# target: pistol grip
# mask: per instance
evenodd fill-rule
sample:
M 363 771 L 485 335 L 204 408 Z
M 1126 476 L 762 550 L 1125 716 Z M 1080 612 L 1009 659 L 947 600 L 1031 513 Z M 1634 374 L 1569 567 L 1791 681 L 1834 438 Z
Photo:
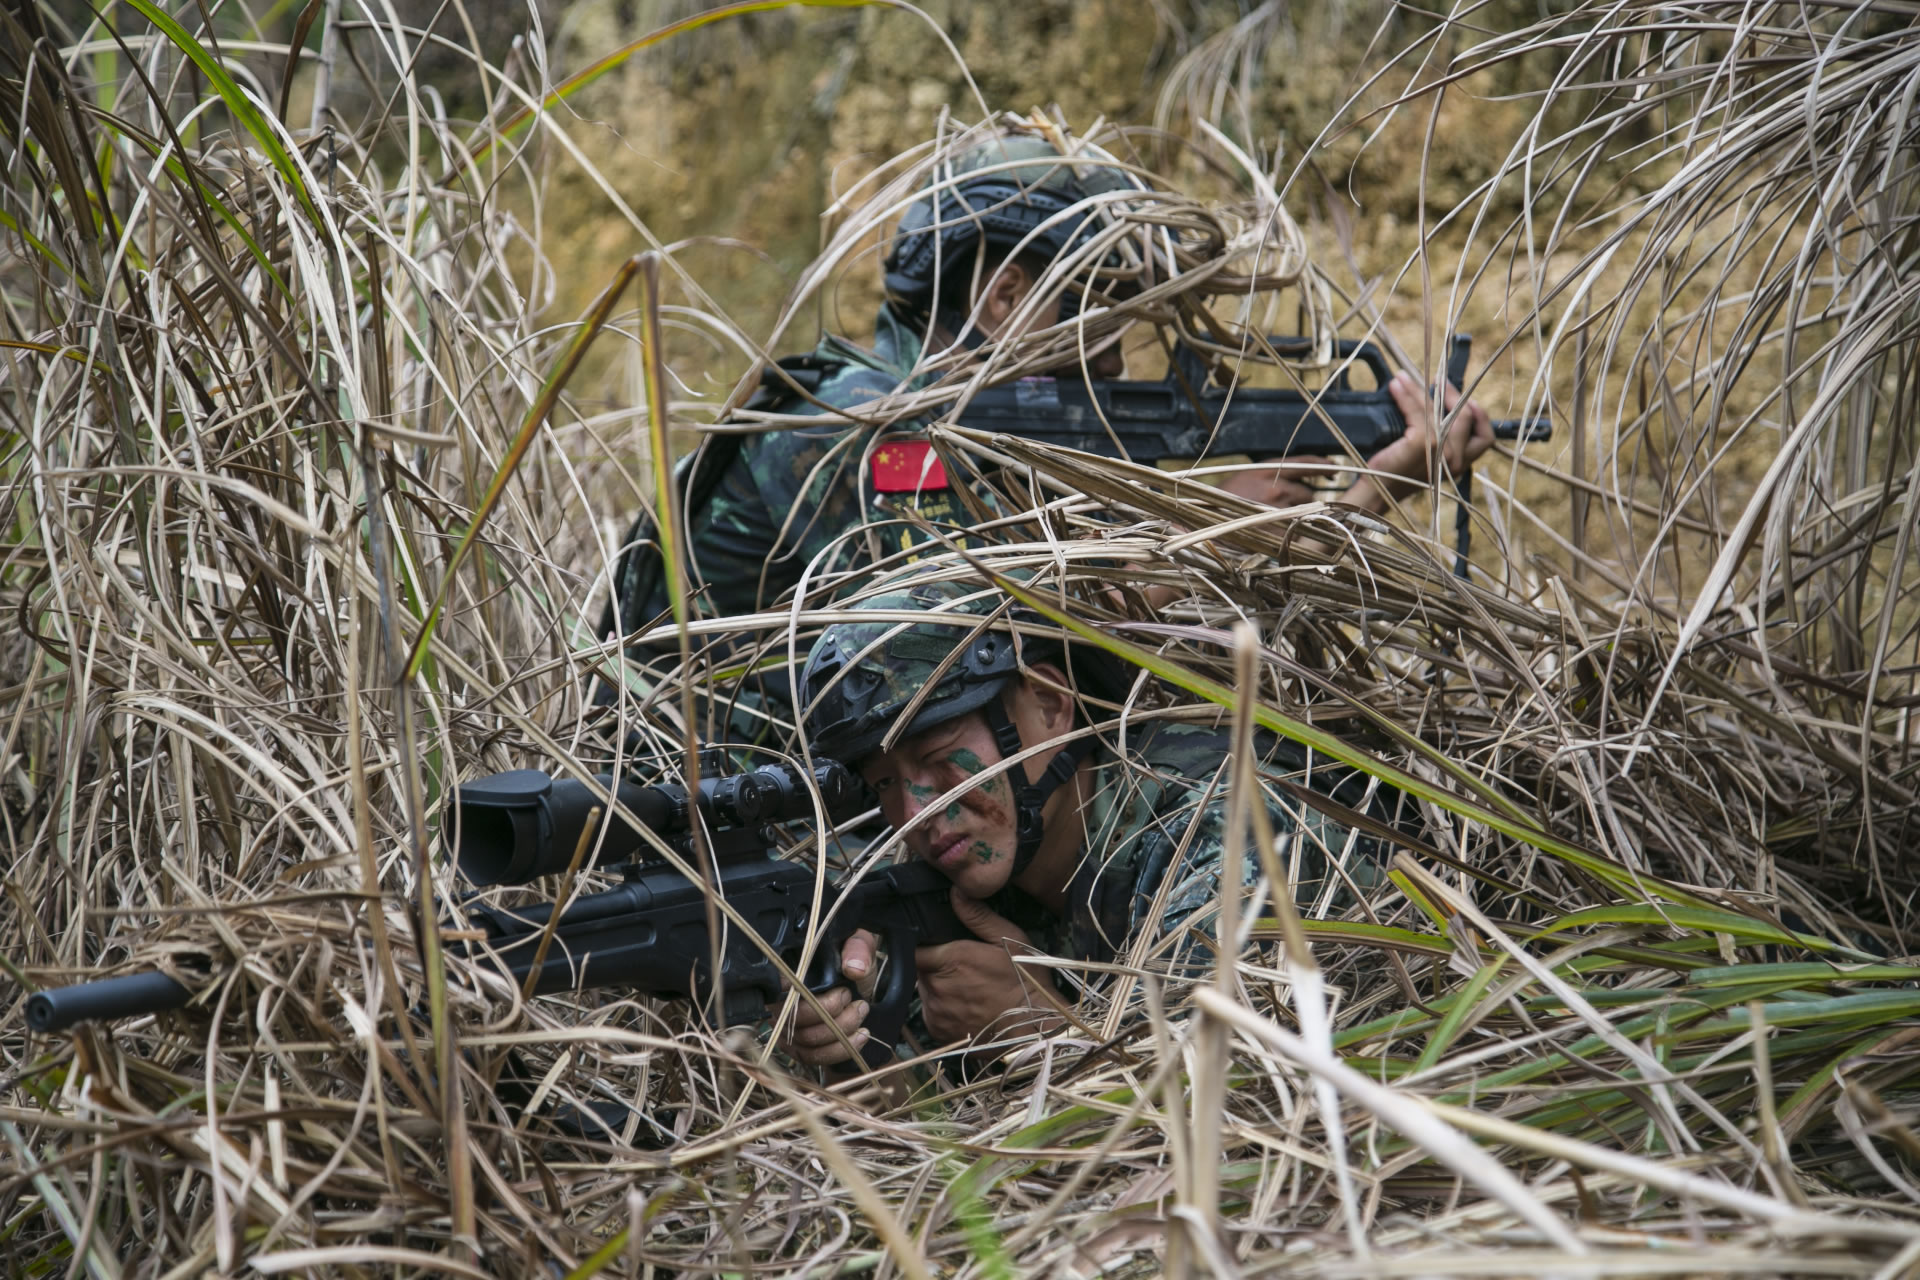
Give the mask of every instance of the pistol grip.
M 1445 375 L 1446 381 L 1458 389 L 1465 391 L 1467 370 L 1469 365 L 1472 341 L 1469 335 L 1455 334 L 1449 340 Z
M 870 1009 L 865 1024 L 871 1038 L 861 1047 L 861 1054 L 870 1069 L 877 1069 L 893 1060 L 917 987 L 917 971 L 914 958 L 916 938 L 910 929 L 890 928 L 884 934 L 888 958 L 881 982 L 870 998 Z
M 868 998 L 870 1006 L 864 1025 L 870 1037 L 859 1052 L 868 1069 L 877 1069 L 893 1061 L 918 983 L 913 949 L 918 940 L 910 929 L 898 924 L 878 931 L 886 956 L 879 984 Z M 858 987 L 841 967 L 841 951 L 849 934 L 832 940 L 822 951 L 815 977 L 807 983 L 809 991 L 821 996 L 837 986 Z

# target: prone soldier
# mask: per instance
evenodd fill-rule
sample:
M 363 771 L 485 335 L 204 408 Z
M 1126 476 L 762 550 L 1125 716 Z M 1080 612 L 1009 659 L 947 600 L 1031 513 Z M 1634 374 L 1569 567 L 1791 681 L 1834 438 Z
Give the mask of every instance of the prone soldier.
M 951 881 L 953 912 L 973 937 L 920 948 L 914 953 L 925 1029 L 941 1044 L 1047 1029 L 1058 1020 L 1036 988 L 1044 969 L 1014 963 L 1020 953 L 1103 963 L 1139 944 L 1164 948 L 1176 963 L 1200 958 L 1217 902 L 1226 829 L 1228 734 L 1221 728 L 1142 715 L 1118 734 L 1100 721 L 1090 694 L 1101 679 L 1098 666 L 1056 641 L 1011 634 L 999 591 L 928 579 L 883 590 L 850 606 L 875 617 L 830 625 L 812 648 L 804 673 L 802 713 L 811 751 L 845 761 L 876 794 L 884 819 L 911 852 Z M 1311 808 L 1291 809 L 1263 788 L 1273 829 L 1283 837 L 1296 902 L 1340 901 L 1377 883 L 1380 847 Z M 806 1065 L 840 1067 L 858 1053 L 870 1062 L 867 999 L 842 986 L 821 999 L 830 1021 L 803 1006 L 785 1039 L 788 1050 Z M 1262 734 L 1255 739 L 1263 777 L 1293 776 L 1360 808 L 1365 780 Z M 842 946 L 841 969 L 858 980 L 872 981 L 876 958 L 873 936 L 856 932 Z M 1009 765 L 1024 749 L 1056 741 L 1063 745 Z M 1249 858 L 1246 884 L 1256 883 L 1260 867 Z M 893 621 L 903 612 L 924 614 L 922 622 Z

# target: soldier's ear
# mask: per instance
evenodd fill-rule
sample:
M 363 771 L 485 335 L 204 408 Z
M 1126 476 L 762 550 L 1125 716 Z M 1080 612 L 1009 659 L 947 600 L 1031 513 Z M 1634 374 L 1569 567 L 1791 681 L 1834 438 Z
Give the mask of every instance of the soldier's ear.
M 978 311 L 980 327 L 989 335 L 997 337 L 1031 291 L 1036 281 L 1024 264 L 1015 259 L 1002 262 L 988 271 L 982 282 L 983 291 Z
M 1037 727 L 1044 729 L 1044 736 L 1028 741 L 1026 746 L 1067 732 L 1073 729 L 1075 702 L 1064 671 L 1054 663 L 1041 662 L 1029 665 L 1023 680 L 1023 687 L 1033 706 Z

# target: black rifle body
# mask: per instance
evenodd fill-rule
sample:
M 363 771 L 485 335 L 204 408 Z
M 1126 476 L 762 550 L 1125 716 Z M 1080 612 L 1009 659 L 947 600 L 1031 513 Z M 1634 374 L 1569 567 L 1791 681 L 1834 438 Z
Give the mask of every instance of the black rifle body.
M 1086 380 L 1078 378 L 1031 377 L 981 390 L 968 399 L 953 421 L 965 427 L 1149 465 L 1165 460 L 1247 455 L 1257 460 L 1291 457 L 1353 455 L 1366 460 L 1406 434 L 1406 423 L 1386 386 L 1392 375 L 1383 352 L 1374 343 L 1350 341 L 1336 343 L 1337 357 L 1366 366 L 1376 384 L 1373 389 L 1355 390 L 1344 368 L 1317 392 L 1236 386 L 1232 391 L 1206 385 L 1205 370 L 1187 359 L 1162 381 Z M 1551 438 L 1550 421 L 1536 419 L 1495 422 L 1496 437 L 1540 441 Z M 1448 381 L 1462 385 L 1471 341 L 1458 336 L 1450 341 Z M 1282 355 L 1305 354 L 1305 344 L 1299 338 L 1277 337 L 1269 340 Z
M 575 902 L 563 910 L 531 989 L 538 994 L 614 986 L 709 1005 L 713 953 L 705 887 L 664 864 L 630 866 L 624 884 Z M 973 937 L 951 909 L 951 882 L 930 866 L 918 862 L 875 868 L 849 887 L 829 881 L 813 962 L 804 976 L 807 987 L 817 995 L 850 981 L 840 968 L 841 948 L 857 929 L 875 934 L 887 958 L 865 1024 L 872 1036 L 861 1052 L 874 1067 L 890 1059 L 911 1009 L 917 980 L 913 949 Z M 731 1025 L 757 1021 L 784 995 L 785 982 L 773 956 L 796 971 L 813 921 L 814 872 L 802 864 L 770 860 L 763 846 L 742 856 L 722 857 L 715 876 L 719 897 L 749 926 L 752 935 L 722 916 L 719 988 L 725 996 L 718 1018 Z M 515 909 L 469 904 L 467 916 L 487 932 L 486 942 L 517 984 L 526 983 L 553 907 L 544 903 Z
M 565 906 L 540 955 L 554 903 L 501 908 L 469 900 L 466 914 L 487 936 L 466 949 L 476 961 L 494 955 L 515 984 L 524 987 L 540 956 L 533 994 L 619 986 L 662 997 L 691 999 L 728 1025 L 755 1022 L 786 993 L 780 965 L 796 972 L 813 922 L 814 870 L 771 858 L 765 823 L 813 816 L 813 795 L 794 771 L 773 766 L 735 777 L 705 779 L 696 797 L 683 788 L 601 778 L 631 812 L 692 862 L 696 856 L 689 824 L 705 819 L 717 894 L 747 928 L 721 913 L 720 974 L 715 984 L 707 887 L 663 862 L 644 858 L 645 840 L 631 825 L 604 820 L 597 800 L 583 784 L 524 769 L 493 775 L 461 786 L 452 805 L 458 816 L 444 832 L 468 878 L 479 884 L 518 883 L 564 870 L 582 840 L 622 860 L 623 883 Z M 912 1006 L 917 980 L 913 949 L 973 937 L 951 909 L 951 882 L 923 862 L 873 868 L 854 883 L 828 881 L 816 948 L 804 982 L 816 995 L 851 982 L 839 964 L 843 946 L 857 929 L 874 933 L 886 958 L 865 1024 L 872 1036 L 861 1052 L 872 1067 L 890 1059 Z M 82 1020 L 120 1018 L 184 1007 L 192 997 L 188 987 L 156 971 L 37 992 L 28 1002 L 28 1025 L 38 1033 L 58 1032 Z M 838 764 L 821 764 L 811 781 L 832 813 L 860 804 L 856 785 Z

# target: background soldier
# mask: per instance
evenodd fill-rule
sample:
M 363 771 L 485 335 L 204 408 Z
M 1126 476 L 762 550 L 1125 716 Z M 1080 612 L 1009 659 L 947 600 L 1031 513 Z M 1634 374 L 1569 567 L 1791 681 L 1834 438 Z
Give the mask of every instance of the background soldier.
M 872 350 L 830 334 L 810 356 L 780 362 L 789 376 L 808 389 L 808 398 L 776 391 L 753 407 L 807 415 L 862 406 L 933 379 L 916 375 L 930 339 L 933 352 L 1019 336 L 1059 321 L 1059 299 L 1027 318 L 1021 310 L 1053 259 L 1084 240 L 1104 216 L 1090 198 L 1101 191 L 1139 188 L 1135 180 L 1112 166 L 1067 163 L 1051 143 L 1035 135 L 1013 134 L 991 138 L 960 153 L 942 170 L 946 184 L 908 208 L 884 262 L 887 300 L 878 313 Z M 886 543 L 848 535 L 890 520 L 878 502 L 914 507 L 928 522 L 954 530 L 972 521 L 942 474 L 924 468 L 926 443 L 887 458 L 873 457 L 879 438 L 912 423 L 876 426 L 836 422 L 751 434 L 710 436 L 683 472 L 688 561 L 700 614 L 734 617 L 769 607 L 796 586 L 809 564 L 821 559 L 817 572 L 850 569 L 913 545 L 913 534 L 899 521 L 889 525 Z M 602 631 L 628 634 L 671 611 L 651 521 L 643 516 L 629 536 Z M 1088 368 L 1094 377 L 1118 377 L 1125 369 L 1116 342 L 1092 353 Z
M 809 415 L 861 406 L 933 380 L 923 369 L 923 354 L 1013 339 L 1054 325 L 1079 303 L 1081 289 L 1069 285 L 1031 311 L 1026 305 L 1056 260 L 1082 246 L 1109 221 L 1117 193 L 1142 190 L 1139 180 L 1114 165 L 1063 157 L 1050 140 L 1013 129 L 964 149 L 939 167 L 934 184 L 902 217 L 883 264 L 887 299 L 876 319 L 872 350 L 830 334 L 812 354 L 780 362 L 811 399 L 784 391 L 756 400 L 754 408 Z M 768 609 L 795 587 L 810 563 L 817 573 L 857 568 L 881 556 L 912 549 L 918 535 L 880 506 L 912 506 L 931 524 L 957 533 L 973 520 L 922 442 L 877 447 L 888 431 L 913 424 L 866 425 L 837 422 L 758 433 L 710 435 L 682 471 L 687 558 L 698 615 L 729 618 Z M 1433 432 L 1430 400 L 1413 374 L 1402 372 L 1389 386 L 1409 429 L 1368 463 L 1373 470 L 1336 496 L 1376 513 L 1429 478 Z M 671 603 L 651 520 L 643 516 L 628 535 L 600 632 L 628 635 L 671 614 Z M 1232 474 L 1223 486 L 1244 497 L 1281 506 L 1311 502 L 1332 469 L 1328 459 L 1297 458 Z M 1471 403 L 1454 415 L 1440 453 L 1455 475 L 1491 447 L 1493 430 L 1485 410 Z M 1086 372 L 1097 379 L 1124 376 L 1125 364 L 1116 333 L 1087 352 Z M 993 494 L 976 488 L 977 509 L 997 510 Z M 1459 393 L 1448 387 L 1446 405 L 1453 409 Z

